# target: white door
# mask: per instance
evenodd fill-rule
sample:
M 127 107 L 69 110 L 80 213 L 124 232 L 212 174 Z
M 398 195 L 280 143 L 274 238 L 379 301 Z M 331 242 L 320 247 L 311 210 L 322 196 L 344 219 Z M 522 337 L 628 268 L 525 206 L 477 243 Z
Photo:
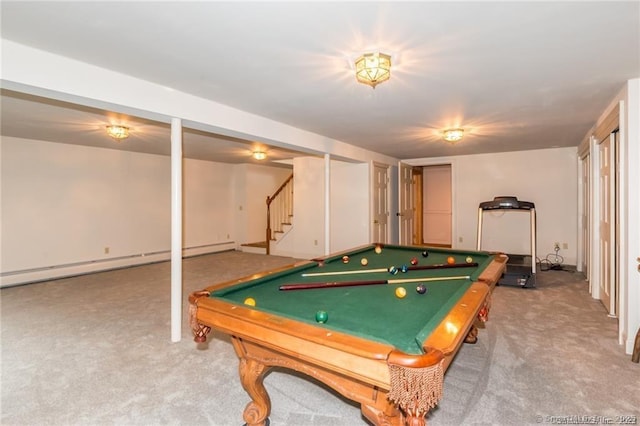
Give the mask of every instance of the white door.
M 399 212 L 397 213 L 399 221 L 399 243 L 402 245 L 410 245 L 414 243 L 414 219 L 415 205 L 412 170 L 412 166 L 399 162 Z
M 378 164 L 374 164 L 373 171 L 373 211 L 372 242 L 379 243 L 388 243 L 388 219 L 389 215 L 388 200 L 388 185 L 389 181 L 388 170 L 388 166 Z
M 582 239 L 583 243 L 582 252 L 582 270 L 587 278 L 589 275 L 590 237 L 589 233 L 590 209 L 590 187 L 589 183 L 590 175 L 589 171 L 590 169 L 590 157 L 588 153 L 582 161 L 582 231 Z
M 423 167 L 423 191 L 422 195 L 423 205 L 423 231 L 422 240 L 424 244 L 451 247 L 452 243 L 452 238 L 451 221 L 452 217 L 451 176 L 451 164 L 440 165 Z
M 615 182 L 615 170 L 613 170 L 614 158 L 614 144 L 610 134 L 598 145 L 599 157 L 599 197 L 600 201 L 599 212 L 599 250 L 600 254 L 599 283 L 599 297 L 605 307 L 611 316 L 615 316 L 615 305 L 612 306 L 612 302 L 615 303 L 615 295 L 613 289 L 615 278 L 615 245 L 613 227 L 615 224 L 615 190 L 614 186 Z

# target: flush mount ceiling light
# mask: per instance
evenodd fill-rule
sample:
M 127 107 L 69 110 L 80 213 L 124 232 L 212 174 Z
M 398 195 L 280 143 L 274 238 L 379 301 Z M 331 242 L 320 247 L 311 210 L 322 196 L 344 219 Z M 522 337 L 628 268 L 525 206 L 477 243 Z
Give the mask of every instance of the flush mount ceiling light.
M 356 71 L 356 78 L 358 82 L 369 85 L 374 88 L 378 84 L 390 79 L 391 58 L 389 54 L 379 53 L 368 53 L 364 54 L 357 59 L 355 63 Z
M 124 126 L 116 125 L 108 125 L 110 126 L 106 126 L 107 132 L 108 135 L 117 140 L 120 140 L 125 139 L 129 137 L 129 128 Z
M 452 143 L 460 141 L 463 137 L 464 133 L 464 130 L 460 128 L 455 128 L 457 129 L 448 129 L 444 131 L 443 136 L 444 140 L 445 140 Z
M 265 152 L 263 151 L 254 151 L 252 155 L 254 159 L 258 160 L 262 160 L 266 159 L 267 156 Z

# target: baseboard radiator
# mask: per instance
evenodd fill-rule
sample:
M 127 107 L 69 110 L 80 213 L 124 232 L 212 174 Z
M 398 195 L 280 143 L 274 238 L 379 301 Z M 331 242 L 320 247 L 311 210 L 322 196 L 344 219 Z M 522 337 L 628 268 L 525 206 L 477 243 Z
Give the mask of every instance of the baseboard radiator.
M 73 263 L 36 268 L 0 273 L 0 288 L 26 284 L 81 275 L 91 273 L 142 265 L 170 260 L 171 256 L 170 250 L 139 254 Z M 184 248 L 182 254 L 183 258 L 225 251 L 234 250 L 237 244 L 233 241 Z

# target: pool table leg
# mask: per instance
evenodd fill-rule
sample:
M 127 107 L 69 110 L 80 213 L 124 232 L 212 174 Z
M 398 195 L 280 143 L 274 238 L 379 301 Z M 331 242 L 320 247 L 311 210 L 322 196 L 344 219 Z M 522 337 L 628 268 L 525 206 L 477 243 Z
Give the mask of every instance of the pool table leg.
M 361 403 L 361 411 L 364 417 L 371 421 L 375 426 L 404 426 L 403 418 L 398 408 L 392 403 L 386 399 L 386 394 L 380 393 L 379 398 L 384 398 L 384 402 L 380 405 L 386 406 L 383 411 L 377 406 L 370 405 L 365 403 Z
M 253 359 L 241 357 L 239 368 L 242 386 L 252 399 L 252 400 L 246 407 L 244 411 L 243 416 L 247 426 L 265 426 L 269 424 L 268 416 L 270 412 L 271 404 L 269 396 L 263 384 L 264 377 L 269 368 L 263 364 Z
M 464 342 L 469 344 L 473 344 L 477 343 L 478 338 L 477 337 L 479 331 L 477 327 L 478 326 L 472 325 L 464 340 Z

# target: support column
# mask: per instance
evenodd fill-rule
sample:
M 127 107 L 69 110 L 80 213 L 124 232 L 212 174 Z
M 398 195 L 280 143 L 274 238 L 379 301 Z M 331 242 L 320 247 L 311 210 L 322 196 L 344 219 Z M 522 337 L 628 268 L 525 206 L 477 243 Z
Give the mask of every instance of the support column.
M 325 188 L 324 192 L 325 198 L 325 235 L 324 254 L 327 255 L 331 253 L 331 237 L 330 239 L 331 231 L 331 222 L 330 218 L 331 212 L 330 198 L 331 190 L 330 192 L 331 170 L 331 159 L 330 154 L 324 154 L 325 172 Z
M 181 119 L 176 118 L 172 118 L 171 123 L 171 342 L 179 342 L 181 339 L 182 309 L 182 124 Z

